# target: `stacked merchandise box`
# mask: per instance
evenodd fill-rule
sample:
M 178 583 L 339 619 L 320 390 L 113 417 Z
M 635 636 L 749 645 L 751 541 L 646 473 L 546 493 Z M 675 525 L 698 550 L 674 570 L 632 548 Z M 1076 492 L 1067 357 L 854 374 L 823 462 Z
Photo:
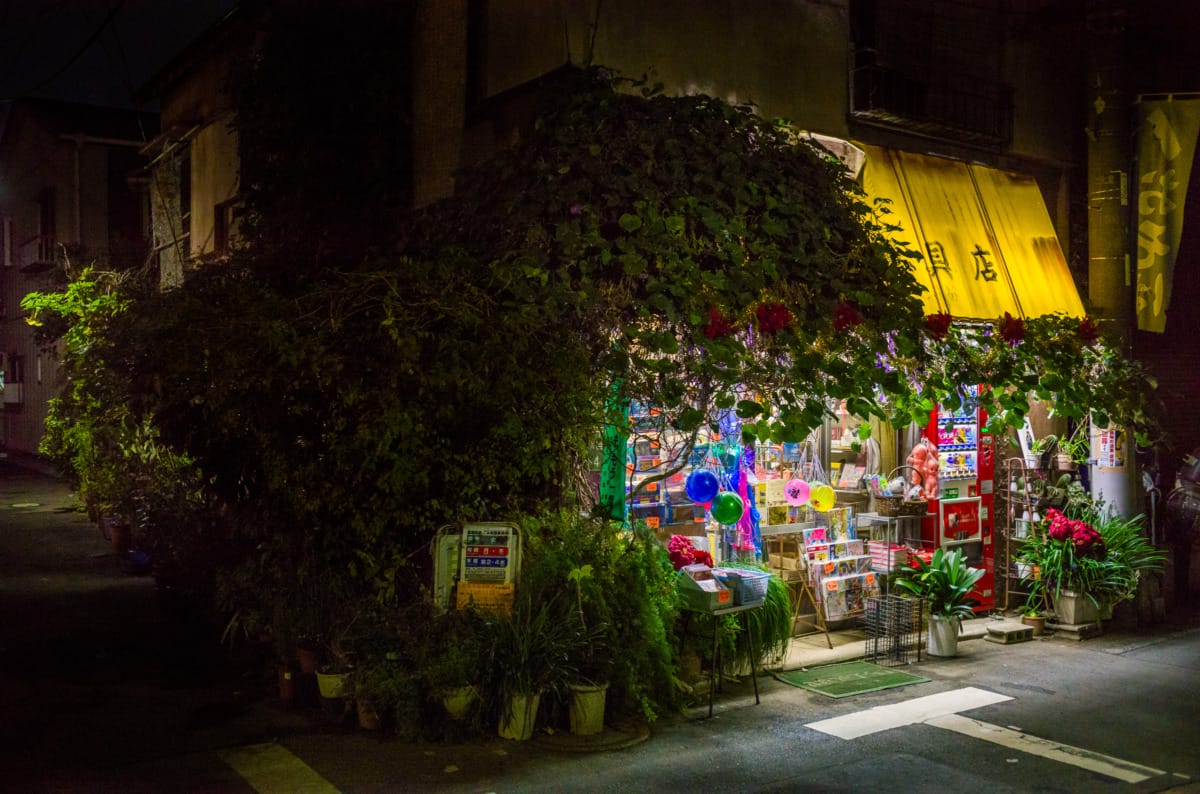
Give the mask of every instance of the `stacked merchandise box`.
M 872 560 L 872 566 L 875 571 L 883 573 L 889 573 L 901 570 L 909 566 L 909 550 L 905 545 L 891 544 L 885 541 L 868 541 L 867 546 L 869 554 Z

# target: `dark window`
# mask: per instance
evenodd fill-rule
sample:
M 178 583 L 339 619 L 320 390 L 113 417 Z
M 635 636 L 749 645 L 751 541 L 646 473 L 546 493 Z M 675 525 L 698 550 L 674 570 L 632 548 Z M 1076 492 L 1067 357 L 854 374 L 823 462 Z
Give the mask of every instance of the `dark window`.
M 189 231 L 190 223 L 191 198 L 191 173 L 190 154 L 186 153 L 178 158 L 177 165 L 179 200 L 179 208 L 182 230 L 185 235 Z
M 55 248 L 56 236 L 56 192 L 54 188 L 46 188 L 41 191 L 39 198 L 39 213 L 38 250 L 37 254 L 38 260 L 43 262 L 54 261 L 56 256 Z
M 949 139 L 969 141 L 993 146 L 1006 144 L 1011 140 L 1012 88 L 1001 81 L 1006 20 L 998 0 L 853 0 L 850 7 L 854 52 L 852 71 L 852 116 L 862 121 Z
M 9 267 L 13 266 L 12 251 L 12 227 L 11 218 L 4 216 L 0 216 L 0 266 Z

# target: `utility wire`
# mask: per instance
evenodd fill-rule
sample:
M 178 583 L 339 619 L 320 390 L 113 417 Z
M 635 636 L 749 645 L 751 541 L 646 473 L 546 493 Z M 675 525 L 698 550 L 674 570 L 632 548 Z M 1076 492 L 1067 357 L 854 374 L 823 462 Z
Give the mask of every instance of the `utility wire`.
M 17 97 L 29 95 L 38 91 L 50 84 L 65 72 L 81 57 L 87 52 L 113 20 L 124 5 L 124 0 L 116 0 L 115 4 L 109 11 L 102 22 L 71 56 L 67 61 L 47 77 L 35 85 L 17 93 Z

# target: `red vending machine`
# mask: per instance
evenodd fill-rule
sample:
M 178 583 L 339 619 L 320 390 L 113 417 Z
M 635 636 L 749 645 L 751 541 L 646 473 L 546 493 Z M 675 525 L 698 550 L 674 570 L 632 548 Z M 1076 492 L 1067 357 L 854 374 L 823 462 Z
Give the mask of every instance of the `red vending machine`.
M 995 461 L 995 441 L 993 435 L 985 431 L 987 420 L 986 412 L 978 408 L 966 413 L 955 414 L 939 406 L 932 412 L 925 435 L 937 447 L 939 463 L 938 482 L 938 498 L 929 500 L 929 516 L 922 524 L 922 542 L 928 548 L 961 548 L 972 566 L 983 569 L 984 573 L 973 595 L 979 602 L 975 609 L 979 613 L 994 609 L 995 601 L 994 487 Z M 977 396 L 977 386 L 968 393 Z

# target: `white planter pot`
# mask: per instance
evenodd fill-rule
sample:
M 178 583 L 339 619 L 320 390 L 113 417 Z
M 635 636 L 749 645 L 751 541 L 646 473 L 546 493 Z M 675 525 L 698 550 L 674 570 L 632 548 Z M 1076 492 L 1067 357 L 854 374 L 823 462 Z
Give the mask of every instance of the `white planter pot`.
M 318 671 L 316 675 L 319 693 L 322 698 L 329 699 L 339 699 L 351 697 L 351 673 L 323 673 Z
M 1067 590 L 1062 590 L 1057 593 L 1052 592 L 1051 597 L 1054 609 L 1058 622 L 1070 625 L 1078 625 L 1097 622 L 1100 618 L 1096 605 L 1086 595 Z
M 477 689 L 472 685 L 466 685 L 442 692 L 442 703 L 449 716 L 453 719 L 459 720 L 464 719 L 477 698 Z
M 531 739 L 535 725 L 540 699 L 540 693 L 526 695 L 516 694 L 502 708 L 498 729 L 499 737 L 523 741 Z
M 957 642 L 961 627 L 961 621 L 957 618 L 949 618 L 939 615 L 930 615 L 927 651 L 930 656 L 941 657 L 952 657 L 957 655 Z
M 569 710 L 570 732 L 575 735 L 595 735 L 603 732 L 607 684 L 600 685 L 570 685 L 571 695 Z

